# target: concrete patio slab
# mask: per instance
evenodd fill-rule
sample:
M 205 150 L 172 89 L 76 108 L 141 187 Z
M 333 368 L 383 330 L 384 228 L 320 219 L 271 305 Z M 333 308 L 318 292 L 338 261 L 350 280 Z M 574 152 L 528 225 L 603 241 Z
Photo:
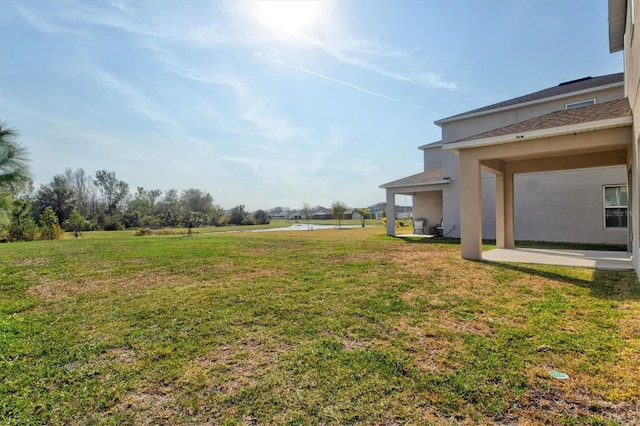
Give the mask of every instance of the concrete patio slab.
M 633 270 L 631 255 L 625 252 L 613 251 L 564 250 L 517 248 L 515 249 L 496 249 L 484 252 L 482 256 L 485 261 L 497 262 L 531 263 L 590 268 L 594 269 L 617 270 Z

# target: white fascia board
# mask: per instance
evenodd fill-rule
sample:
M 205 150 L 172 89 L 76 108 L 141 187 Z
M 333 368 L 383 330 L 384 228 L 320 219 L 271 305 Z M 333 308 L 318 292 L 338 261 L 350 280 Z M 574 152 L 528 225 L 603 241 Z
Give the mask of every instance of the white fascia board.
M 510 110 L 529 106 L 558 100 L 605 90 L 621 86 L 624 86 L 624 81 L 620 82 L 614 83 L 608 85 L 598 86 L 580 91 L 570 92 L 559 95 L 539 99 L 521 103 L 514 104 L 498 108 L 480 111 L 475 113 L 465 114 L 435 121 L 434 124 L 441 126 L 442 124 L 446 124 L 457 121 L 481 116 Z
M 457 151 L 461 149 L 509 143 L 556 136 L 560 136 L 568 134 L 582 133 L 610 128 L 623 127 L 633 125 L 633 117 L 629 116 L 616 118 L 564 126 L 505 135 L 445 144 L 443 148 L 453 151 Z
M 432 142 L 418 147 L 418 149 L 422 150 L 435 147 L 442 146 L 442 141 L 435 141 L 437 142 Z
M 384 189 L 397 188 L 415 187 L 420 186 L 427 186 L 443 184 L 448 184 L 450 183 L 450 179 L 442 179 L 444 180 L 430 182 L 418 183 L 393 184 L 383 184 L 378 187 Z

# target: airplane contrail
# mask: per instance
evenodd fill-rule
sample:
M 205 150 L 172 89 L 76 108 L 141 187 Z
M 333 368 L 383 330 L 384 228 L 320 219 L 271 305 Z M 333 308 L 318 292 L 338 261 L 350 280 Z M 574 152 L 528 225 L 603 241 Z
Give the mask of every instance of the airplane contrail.
M 260 52 L 258 52 L 253 55 L 268 61 L 285 66 L 292 69 L 303 72 L 316 77 L 332 82 L 357 90 L 361 92 L 402 104 L 428 111 L 435 114 L 442 115 L 442 114 L 427 109 L 419 105 L 406 102 L 396 98 L 372 91 L 353 84 L 324 75 L 299 66 L 293 65 L 280 60 L 265 56 Z

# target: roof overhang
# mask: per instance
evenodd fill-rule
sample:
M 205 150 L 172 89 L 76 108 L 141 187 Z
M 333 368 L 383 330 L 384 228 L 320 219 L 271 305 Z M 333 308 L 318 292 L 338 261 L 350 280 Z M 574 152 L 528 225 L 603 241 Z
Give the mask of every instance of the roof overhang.
M 444 148 L 451 151 L 457 152 L 462 149 L 474 148 L 486 146 L 518 142 L 522 142 L 528 140 L 572 134 L 582 133 L 613 128 L 631 126 L 633 123 L 633 116 L 624 116 L 615 118 L 576 124 L 544 129 L 535 130 L 492 137 L 468 140 L 444 144 Z
M 398 188 L 406 188 L 413 187 L 430 186 L 444 184 L 450 184 L 450 178 L 444 178 L 443 180 L 435 181 L 424 182 L 404 183 L 392 183 L 380 185 L 379 188 L 385 189 Z
M 590 88 L 579 91 L 576 91 L 565 93 L 558 95 L 515 104 L 493 109 L 480 111 L 473 113 L 459 115 L 435 121 L 434 124 L 440 126 L 449 123 L 487 115 L 534 105 L 544 103 L 561 99 L 580 96 L 617 87 L 624 86 L 624 81 L 614 83 Z
M 608 3 L 609 27 L 609 43 L 610 53 L 622 51 L 624 47 L 624 37 L 626 26 L 626 18 L 627 0 L 609 0 Z
M 441 147 L 442 145 L 442 141 L 435 141 L 437 142 L 432 142 L 428 144 L 423 145 L 418 147 L 418 149 L 422 150 L 432 148 Z

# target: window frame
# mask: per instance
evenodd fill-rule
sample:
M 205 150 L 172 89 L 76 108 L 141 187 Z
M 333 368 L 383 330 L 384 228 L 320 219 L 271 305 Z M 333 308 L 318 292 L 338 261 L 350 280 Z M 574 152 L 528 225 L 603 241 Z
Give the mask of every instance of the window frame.
M 605 230 L 610 229 L 614 230 L 617 229 L 628 229 L 628 200 L 628 184 L 608 184 L 602 186 L 603 214 L 603 227 Z M 624 188 L 627 200 L 626 199 L 627 203 L 625 205 L 607 206 L 606 191 L 607 188 Z M 624 209 L 625 219 L 625 226 L 607 226 L 607 209 Z

